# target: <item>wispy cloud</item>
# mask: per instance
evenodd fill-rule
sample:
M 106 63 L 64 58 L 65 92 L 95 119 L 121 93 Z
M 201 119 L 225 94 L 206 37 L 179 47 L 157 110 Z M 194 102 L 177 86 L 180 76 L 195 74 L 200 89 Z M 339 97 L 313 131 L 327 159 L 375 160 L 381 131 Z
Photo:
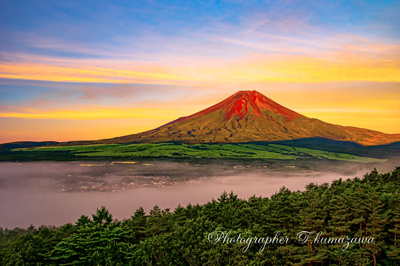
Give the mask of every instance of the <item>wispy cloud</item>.
M 17 118 L 40 119 L 58 119 L 81 120 L 104 119 L 147 119 L 151 118 L 158 119 L 174 119 L 180 116 L 176 112 L 170 109 L 142 108 L 108 108 L 100 107 L 82 108 L 79 110 L 63 109 L 59 109 L 48 111 L 44 111 L 39 109 L 25 108 L 25 112 L 0 112 L 0 117 L 5 118 Z
M 256 52 L 247 51 L 247 54 L 233 59 L 219 58 L 188 58 L 184 64 L 181 60 L 155 63 L 150 62 L 95 59 L 91 60 L 75 59 L 67 59 L 31 56 L 22 54 L 16 56 L 22 59 L 20 61 L 4 62 L 0 64 L 0 78 L 42 80 L 66 82 L 134 83 L 165 84 L 197 84 L 214 82 L 218 83 L 271 81 L 304 82 L 349 81 L 376 81 L 387 82 L 400 81 L 400 62 L 399 57 L 400 45 L 370 42 L 362 39 L 356 43 L 356 38 L 352 37 L 351 42 L 326 51 L 313 52 L 304 48 L 290 48 L 281 49 L 276 46 L 271 47 L 260 43 L 245 42 L 237 40 L 222 39 L 241 46 L 256 48 Z M 366 43 L 368 48 L 364 48 Z

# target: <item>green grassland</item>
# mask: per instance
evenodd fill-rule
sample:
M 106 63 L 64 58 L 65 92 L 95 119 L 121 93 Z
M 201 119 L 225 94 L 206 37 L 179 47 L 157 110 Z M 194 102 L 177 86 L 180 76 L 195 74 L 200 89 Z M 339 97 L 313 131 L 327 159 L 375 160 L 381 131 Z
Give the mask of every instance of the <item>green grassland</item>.
M 240 159 L 262 159 L 295 160 L 304 158 L 337 160 L 369 163 L 370 162 L 381 162 L 386 160 L 348 154 L 301 147 L 295 147 L 277 144 L 255 144 L 251 143 L 229 144 L 187 144 L 165 143 L 159 143 L 155 144 L 110 144 L 66 146 L 41 147 L 12 149 L 6 153 L 0 154 L 0 160 L 6 161 L 13 160 L 61 160 L 108 159 L 160 158 L 205 158 Z

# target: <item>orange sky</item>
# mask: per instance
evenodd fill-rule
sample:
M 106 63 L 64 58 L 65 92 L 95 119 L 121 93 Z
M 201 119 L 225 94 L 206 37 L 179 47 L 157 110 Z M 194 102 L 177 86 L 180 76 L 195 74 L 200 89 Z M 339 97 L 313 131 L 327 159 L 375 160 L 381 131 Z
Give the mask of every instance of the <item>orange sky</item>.
M 186 94 L 182 95 L 178 94 L 168 101 L 163 101 L 162 98 L 168 98 L 169 90 L 155 91 L 158 95 L 158 100 L 148 99 L 136 102 L 131 106 L 129 102 L 124 102 L 119 106 L 106 107 L 96 104 L 88 104 L 76 106 L 59 106 L 46 102 L 31 102 L 32 107 L 22 109 L 18 107 L 8 106 L 8 111 L 0 113 L 0 119 L 4 126 L 0 130 L 1 142 L 5 142 L 21 140 L 55 140 L 59 141 L 74 140 L 99 139 L 130 134 L 152 129 L 180 117 L 192 114 L 222 100 L 239 89 L 255 89 L 287 107 L 309 117 L 317 118 L 329 123 L 367 128 L 388 133 L 400 133 L 399 117 L 400 109 L 399 104 L 400 94 L 396 83 L 384 83 L 364 84 L 356 82 L 349 83 L 300 83 L 294 84 L 280 83 L 258 84 L 237 84 L 230 86 L 224 85 L 223 89 L 213 91 L 213 86 L 203 88 L 203 95 L 198 95 L 198 87 L 192 89 L 193 91 L 188 93 L 189 89 L 185 88 Z M 140 90 L 138 95 L 133 97 L 139 97 L 144 92 Z M 375 90 L 376 86 L 382 90 Z

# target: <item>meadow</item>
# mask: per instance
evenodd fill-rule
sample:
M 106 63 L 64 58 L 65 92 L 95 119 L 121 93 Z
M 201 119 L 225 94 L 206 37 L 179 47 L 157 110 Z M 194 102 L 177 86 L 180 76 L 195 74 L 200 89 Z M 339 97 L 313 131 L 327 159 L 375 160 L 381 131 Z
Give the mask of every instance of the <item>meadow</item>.
M 193 144 L 171 143 L 156 143 L 154 144 L 109 144 L 87 145 L 65 146 L 51 146 L 31 148 L 19 148 L 0 153 L 0 160 L 5 161 L 18 161 L 55 160 L 59 161 L 80 160 L 102 160 L 125 159 L 148 158 L 164 158 L 177 159 L 181 158 L 194 159 L 200 159 L 204 158 L 211 159 L 262 159 L 285 160 L 312 159 L 323 159 L 345 161 L 369 163 L 372 162 L 382 162 L 386 159 L 360 156 L 341 152 L 321 150 L 313 148 L 297 147 L 279 144 L 267 143 L 209 144 Z

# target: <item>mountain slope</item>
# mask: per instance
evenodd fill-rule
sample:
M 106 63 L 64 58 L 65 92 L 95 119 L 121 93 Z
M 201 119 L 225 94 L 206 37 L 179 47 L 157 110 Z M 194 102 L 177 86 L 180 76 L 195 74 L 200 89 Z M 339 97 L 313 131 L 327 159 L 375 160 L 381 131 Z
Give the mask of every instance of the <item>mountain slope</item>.
M 255 141 L 272 141 L 316 137 L 320 137 L 344 141 L 350 141 L 365 145 L 377 145 L 391 143 L 400 140 L 400 135 L 392 135 L 370 130 L 352 127 L 347 127 L 326 123 L 319 120 L 306 117 L 282 106 L 256 91 L 240 91 L 225 100 L 211 107 L 190 116 L 180 118 L 165 125 L 150 131 L 96 142 L 97 143 L 155 142 L 168 141 L 180 141 L 188 143 L 198 143 L 217 142 L 221 143 Z
M 400 141 L 400 134 L 386 134 L 376 131 L 353 127 L 348 127 L 326 123 L 317 119 L 309 118 L 280 105 L 257 91 L 240 91 L 219 103 L 204 110 L 189 116 L 180 118 L 167 124 L 152 130 L 141 133 L 97 141 L 92 143 L 150 143 L 170 141 L 177 141 L 187 143 L 225 143 L 255 141 L 273 141 L 320 137 L 336 140 L 355 142 L 364 145 L 380 145 Z

